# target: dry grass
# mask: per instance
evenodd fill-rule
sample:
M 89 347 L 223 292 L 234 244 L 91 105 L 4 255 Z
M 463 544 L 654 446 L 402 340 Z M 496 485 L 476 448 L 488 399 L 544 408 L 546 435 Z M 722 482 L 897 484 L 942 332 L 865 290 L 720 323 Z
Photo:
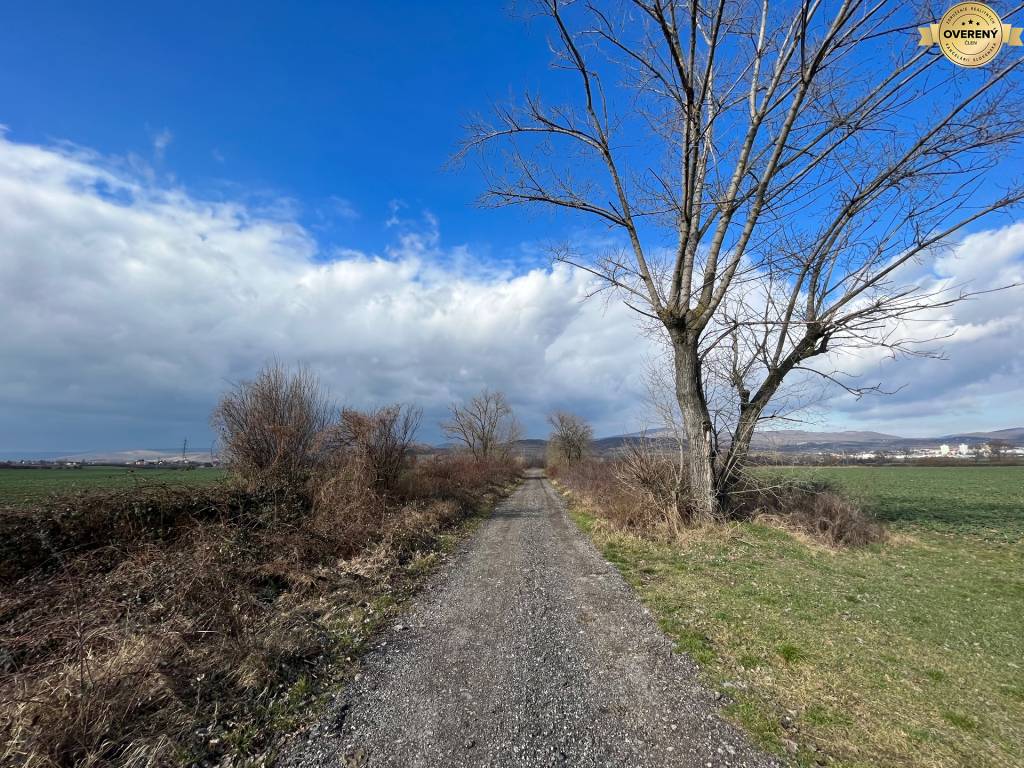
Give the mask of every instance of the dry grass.
M 331 663 L 353 655 L 370 635 L 388 606 L 438 545 L 444 531 L 479 508 L 515 475 L 510 465 L 445 458 L 424 462 L 401 475 L 391 496 L 369 493 L 346 472 L 320 475 L 302 491 L 253 492 L 231 487 L 202 489 L 154 488 L 82 494 L 52 506 L 0 512 L 3 534 L 0 604 L 0 764 L 25 766 L 166 765 L 214 759 L 226 751 L 248 755 L 268 750 L 276 733 L 300 715 L 317 686 L 338 672 Z
M 780 479 L 768 481 L 749 475 L 735 491 L 732 513 L 736 519 L 754 521 L 782 528 L 808 537 L 816 542 L 832 548 L 860 547 L 885 540 L 888 532 L 853 499 L 828 483 Z
M 555 473 L 563 485 L 588 502 L 595 514 L 620 531 L 675 537 L 685 537 L 693 528 L 680 526 L 677 497 L 685 504 L 686 485 L 679 480 L 677 464 L 672 458 L 644 451 L 635 451 L 615 460 L 581 462 Z M 886 530 L 853 499 L 830 484 L 787 478 L 764 479 L 750 474 L 741 479 L 730 498 L 728 513 L 730 522 L 753 521 L 785 529 L 826 547 L 838 548 L 863 546 L 885 540 Z

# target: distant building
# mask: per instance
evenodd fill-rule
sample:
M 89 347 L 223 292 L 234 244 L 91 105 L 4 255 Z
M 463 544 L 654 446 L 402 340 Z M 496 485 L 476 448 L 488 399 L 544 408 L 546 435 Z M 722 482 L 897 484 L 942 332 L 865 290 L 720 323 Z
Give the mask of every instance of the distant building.
M 969 446 L 962 443 L 958 445 L 958 451 L 957 451 L 960 456 L 967 456 L 969 452 Z
M 948 456 L 950 453 L 950 446 L 947 444 L 942 444 L 939 448 L 939 456 Z

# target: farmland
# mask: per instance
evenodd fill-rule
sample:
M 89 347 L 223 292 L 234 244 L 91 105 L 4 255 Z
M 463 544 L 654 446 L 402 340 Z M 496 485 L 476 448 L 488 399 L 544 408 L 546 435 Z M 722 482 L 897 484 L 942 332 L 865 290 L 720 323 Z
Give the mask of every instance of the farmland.
M 789 476 L 822 480 L 836 484 L 858 499 L 880 519 L 889 523 L 893 530 L 911 533 L 960 533 L 989 540 L 1014 542 L 1024 538 L 1024 466 L 945 467 L 876 467 L 854 466 L 782 470 Z
M 0 467 L 0 505 L 20 505 L 41 500 L 52 494 L 72 492 L 97 488 L 121 489 L 154 484 L 179 485 L 208 485 L 222 480 L 226 475 L 221 469 L 203 468 L 191 470 L 157 468 L 153 469 L 111 466 L 86 466 L 78 469 L 53 468 L 27 469 Z
M 1024 468 L 879 468 L 858 467 L 783 471 L 834 482 L 857 496 L 891 527 L 890 541 L 859 550 L 831 551 L 764 524 L 745 523 L 726 529 L 688 531 L 675 541 L 657 541 L 613 530 L 583 505 L 576 505 L 576 518 L 637 591 L 679 648 L 695 657 L 729 703 L 726 711 L 775 751 L 794 753 L 798 763 L 849 766 L 1007 766 L 1024 764 L 1024 488 Z

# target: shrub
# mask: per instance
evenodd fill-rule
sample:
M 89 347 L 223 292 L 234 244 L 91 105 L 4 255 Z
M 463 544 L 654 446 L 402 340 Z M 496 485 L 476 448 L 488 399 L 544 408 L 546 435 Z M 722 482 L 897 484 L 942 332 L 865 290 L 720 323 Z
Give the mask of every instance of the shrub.
M 75 556 L 94 550 L 104 550 L 111 565 L 118 556 L 141 544 L 173 541 L 199 522 L 238 520 L 243 514 L 252 513 L 260 506 L 260 498 L 232 485 L 222 485 L 200 488 L 151 484 L 130 489 L 96 489 L 61 496 L 32 508 L 0 509 L 0 583 L 10 583 L 31 571 L 39 569 L 51 571 Z M 278 498 L 276 506 L 277 510 L 301 508 L 302 500 L 296 497 L 290 501 Z
M 641 532 L 667 531 L 676 529 L 677 518 L 666 460 L 659 461 L 649 457 L 633 462 L 620 457 L 615 459 L 587 459 L 572 465 L 549 470 L 560 482 L 574 492 L 586 498 L 600 515 L 616 527 Z
M 317 474 L 301 493 L 288 494 L 229 485 L 213 488 L 147 488 L 79 494 L 27 511 L 0 510 L 4 561 L 14 588 L 0 589 L 0 743 L 0 764 L 45 767 L 216 764 L 230 742 L 249 754 L 266 748 L 284 729 L 280 721 L 291 692 L 359 648 L 373 629 L 369 602 L 392 593 L 417 553 L 433 546 L 440 531 L 478 508 L 486 497 L 514 476 L 511 464 L 445 456 L 420 462 L 399 477 L 392 496 L 352 492 L 353 483 L 341 475 Z
M 474 489 L 487 488 L 496 489 L 511 483 L 519 474 L 520 470 L 513 461 L 506 459 L 476 459 L 465 453 L 446 453 L 426 457 L 417 463 L 415 472 L 406 478 L 401 494 L 406 498 L 446 498 L 464 499 L 476 492 Z
M 560 480 L 572 490 L 587 498 L 600 516 L 619 528 L 651 533 L 676 533 L 682 525 L 676 501 L 686 504 L 686 486 L 677 480 L 678 463 L 673 457 L 638 447 L 613 460 L 599 461 L 592 460 L 555 471 Z M 833 548 L 860 546 L 885 540 L 886 530 L 854 501 L 831 486 L 785 479 L 771 481 L 744 474 L 729 495 L 728 517 L 733 520 L 753 520 L 782 527 L 808 536 L 820 543 Z
M 750 519 L 777 525 L 806 534 L 815 540 L 833 548 L 862 546 L 884 540 L 886 536 L 885 529 L 852 499 L 828 484 L 817 482 L 803 482 L 787 479 L 766 480 L 746 475 L 730 497 L 732 517 L 740 519 Z
M 265 367 L 253 380 L 240 383 L 223 397 L 213 413 L 212 422 L 218 434 L 223 456 L 229 468 L 252 488 L 299 488 L 326 461 L 325 432 L 333 418 L 333 408 L 318 378 L 304 367 L 292 371 L 278 362 Z
M 397 404 L 366 413 L 347 408 L 342 411 L 339 423 L 334 429 L 331 444 L 337 455 L 336 464 L 339 460 L 349 476 L 359 486 L 377 494 L 393 491 L 405 466 L 408 452 L 415 438 L 423 414 L 420 408 Z
M 675 518 L 680 502 L 686 498 L 683 475 L 680 469 L 678 459 L 655 449 L 646 440 L 632 440 L 624 445 L 621 457 L 614 463 L 614 474 L 619 483 L 639 499 L 650 505 L 666 518 Z

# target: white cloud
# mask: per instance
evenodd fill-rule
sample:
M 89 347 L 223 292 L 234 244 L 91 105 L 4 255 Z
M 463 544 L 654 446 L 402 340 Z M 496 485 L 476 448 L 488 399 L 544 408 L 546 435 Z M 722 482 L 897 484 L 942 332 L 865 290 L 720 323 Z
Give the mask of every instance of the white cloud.
M 335 196 L 331 196 L 328 200 L 328 214 L 341 219 L 351 221 L 356 220 L 360 218 L 360 213 L 352 202 L 346 198 Z
M 399 199 L 391 199 L 388 204 L 388 209 L 389 213 L 388 217 L 385 221 L 385 227 L 389 228 L 403 224 L 403 219 L 399 218 L 399 213 L 404 209 L 408 207 L 406 203 Z
M 260 206 L 199 200 L 180 189 L 159 186 L 150 175 L 72 147 L 48 148 L 11 142 L 0 134 L 0 377 L 0 451 L 172 446 L 188 435 L 196 445 L 205 439 L 208 412 L 227 382 L 250 376 L 269 358 L 308 363 L 321 374 L 339 401 L 359 406 L 414 400 L 428 411 L 424 437 L 437 438 L 435 423 L 449 403 L 486 385 L 506 390 L 532 434 L 543 435 L 543 414 L 555 407 L 573 408 L 593 419 L 599 435 L 634 430 L 642 418 L 643 367 L 652 345 L 638 334 L 635 316 L 617 302 L 585 301 L 588 278 L 563 266 L 518 273 L 479 260 L 465 246 L 445 246 L 435 217 L 397 221 L 402 205 L 393 205 L 395 241 L 381 256 L 355 251 L 321 252 L 311 233 L 295 222 L 293 201 Z M 851 402 L 838 396 L 833 403 L 843 424 L 918 432 L 943 431 L 955 411 L 953 428 L 1009 426 L 1024 422 L 1020 396 L 1024 337 L 1021 292 L 990 294 L 930 320 L 937 330 L 959 329 L 945 345 L 952 361 L 908 360 L 882 365 L 874 358 L 857 362 L 865 376 L 908 386 L 897 397 Z M 1024 279 L 1024 224 L 970 236 L 958 250 L 909 276 L 928 285 L 973 280 L 975 290 Z
M 169 129 L 165 128 L 154 136 L 153 141 L 154 155 L 157 161 L 162 161 L 165 155 L 167 147 L 172 143 L 174 137 L 172 132 Z
M 0 380 L 0 450 L 173 444 L 189 433 L 195 441 L 224 382 L 250 376 L 269 358 L 306 362 L 321 374 L 339 400 L 362 407 L 405 399 L 419 402 L 435 420 L 449 403 L 485 385 L 505 389 L 532 431 L 540 431 L 544 412 L 554 404 L 582 407 L 607 431 L 628 428 L 633 421 L 625 394 L 637 391 L 644 346 L 636 341 L 632 316 L 623 307 L 583 301 L 587 279 L 562 266 L 514 275 L 495 273 L 462 247 L 444 248 L 433 216 L 419 230 L 404 228 L 383 257 L 346 250 L 326 260 L 310 234 L 277 208 L 272 218 L 239 204 L 206 202 L 109 169 L 95 156 L 0 141 L 0 328 L 4 375 Z
M 950 297 L 961 289 L 977 295 L 967 301 L 924 313 L 902 329 L 904 337 L 937 339 L 926 347 L 945 356 L 944 360 L 919 357 L 892 361 L 882 350 L 870 350 L 835 361 L 838 368 L 858 374 L 867 383 L 881 382 L 896 395 L 867 397 L 858 400 L 839 394 L 828 403 L 837 412 L 834 419 L 895 433 L 938 434 L 962 430 L 991 429 L 1024 424 L 1024 287 L 1024 222 L 966 235 L 954 248 L 903 271 L 901 283 L 920 285 L 925 292 L 947 291 Z

